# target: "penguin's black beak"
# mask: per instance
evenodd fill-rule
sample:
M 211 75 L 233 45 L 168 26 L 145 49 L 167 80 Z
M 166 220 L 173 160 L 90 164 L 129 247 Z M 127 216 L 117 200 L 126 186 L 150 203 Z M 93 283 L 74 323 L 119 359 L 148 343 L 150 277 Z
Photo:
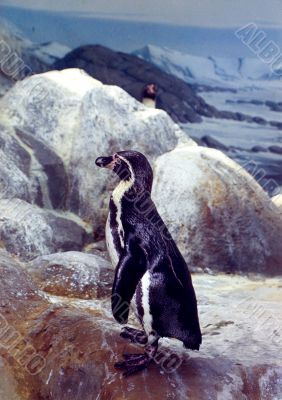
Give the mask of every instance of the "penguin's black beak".
M 103 157 L 104 156 L 96 158 L 95 164 L 99 167 L 111 169 L 114 169 L 115 165 L 117 164 L 119 160 L 117 155 L 115 153 L 113 156 Z
M 113 160 L 112 156 L 108 157 L 98 157 L 95 162 L 95 164 L 99 167 L 107 167 L 107 165 L 109 165 Z

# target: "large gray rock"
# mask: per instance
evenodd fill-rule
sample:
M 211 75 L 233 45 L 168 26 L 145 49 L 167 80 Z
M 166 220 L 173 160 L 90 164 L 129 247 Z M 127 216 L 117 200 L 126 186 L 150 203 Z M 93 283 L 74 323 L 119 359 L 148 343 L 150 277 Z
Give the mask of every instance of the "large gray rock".
M 112 189 L 114 184 L 106 171 L 98 170 L 94 163 L 97 156 L 111 154 L 116 151 L 133 148 L 142 152 L 153 162 L 156 157 L 174 148 L 180 139 L 194 145 L 164 111 L 153 109 L 149 109 L 131 97 L 124 91 L 117 87 L 103 85 L 86 74 L 82 71 L 76 69 L 63 71 L 55 71 L 31 77 L 22 82 L 16 84 L 14 88 L 8 92 L 0 102 L 3 113 L 2 119 L 9 123 L 18 132 L 24 132 L 25 138 L 22 133 L 19 138 L 32 147 L 34 156 L 38 158 L 38 162 L 42 164 L 42 159 L 38 157 L 37 144 L 34 140 L 44 144 L 58 155 L 64 164 L 60 170 L 59 177 L 63 177 L 63 166 L 68 176 L 68 185 L 66 191 L 62 190 L 62 198 L 66 194 L 66 207 L 84 219 L 93 223 L 95 228 L 103 225 L 106 217 L 108 197 L 108 192 Z
M 272 204 L 271 200 L 250 175 L 234 162 L 217 150 L 200 147 L 179 146 L 174 150 L 159 157 L 155 163 L 153 192 L 152 196 L 160 213 L 180 248 L 190 268 L 196 268 L 230 272 L 246 272 L 251 271 L 269 274 L 282 274 L 282 249 L 281 245 L 282 229 L 282 218 Z
M 31 260 L 37 256 L 53 253 L 59 251 L 80 250 L 90 241 L 92 236 L 90 228 L 77 217 L 65 214 L 61 214 L 46 210 L 40 208 L 18 199 L 6 200 L 0 200 L 0 241 L 9 252 L 19 257 L 23 260 Z
M 57 253 L 38 257 L 28 264 L 27 269 L 41 289 L 52 294 L 63 296 L 86 299 L 91 298 L 101 298 L 106 296 L 110 296 L 112 284 L 114 277 L 114 271 L 110 262 L 96 255 L 72 251 Z

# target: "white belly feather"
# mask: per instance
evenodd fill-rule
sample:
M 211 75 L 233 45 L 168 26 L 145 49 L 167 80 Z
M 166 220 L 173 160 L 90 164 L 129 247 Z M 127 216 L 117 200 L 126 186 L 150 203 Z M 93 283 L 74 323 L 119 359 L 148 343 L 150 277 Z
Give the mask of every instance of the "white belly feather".
M 147 271 L 144 275 L 141 280 L 142 288 L 142 305 L 144 312 L 143 321 L 144 329 L 147 335 L 149 335 L 152 330 L 152 321 L 153 321 L 151 312 L 150 307 L 149 295 L 150 287 L 150 273 Z
M 108 252 L 109 253 L 112 264 L 115 267 L 118 263 L 119 259 L 119 255 L 115 247 L 113 239 L 113 235 L 111 231 L 110 224 L 110 214 L 109 212 L 106 224 L 106 241 Z

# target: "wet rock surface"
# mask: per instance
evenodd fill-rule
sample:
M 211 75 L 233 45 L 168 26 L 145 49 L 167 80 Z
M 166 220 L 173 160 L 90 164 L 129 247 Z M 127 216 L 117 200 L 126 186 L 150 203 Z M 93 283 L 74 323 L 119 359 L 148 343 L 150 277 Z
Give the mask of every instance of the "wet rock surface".
M 86 299 L 96 298 L 109 297 L 111 293 L 111 288 L 114 277 L 114 271 L 111 264 L 100 256 L 78 252 L 71 251 L 69 252 L 59 253 L 38 257 L 28 264 L 28 271 L 39 287 L 41 289 L 51 294 L 70 297 Z
M 281 282 L 277 279 L 253 279 L 231 276 L 194 275 L 193 279 L 198 297 L 200 318 L 203 332 L 203 344 L 199 352 L 186 352 L 177 341 L 162 338 L 161 351 L 164 355 L 158 359 L 159 364 L 152 364 L 149 370 L 125 379 L 112 366 L 124 351 L 141 352 L 142 348 L 129 344 L 119 337 L 119 326 L 113 321 L 108 300 L 73 300 L 62 297 L 48 297 L 40 291 L 25 272 L 24 267 L 5 252 L 0 251 L 0 284 L 1 342 L 0 353 L 6 366 L 6 385 L 1 386 L 4 400 L 42 400 L 145 399 L 178 399 L 196 398 L 200 400 L 237 399 L 248 400 L 272 400 L 281 398 L 282 365 L 278 349 L 282 340 L 281 321 L 281 295 Z M 177 354 L 181 362 L 174 372 L 166 373 L 166 364 L 162 362 L 168 354 Z M 9 346 L 4 347 L 3 321 L 18 334 L 17 341 L 10 336 Z M 26 351 L 26 342 L 32 347 L 33 353 Z M 135 324 L 134 318 L 130 323 Z
M 174 150 L 159 157 L 156 162 L 154 171 L 155 175 L 152 196 L 160 213 L 176 241 L 190 268 L 195 269 L 199 268 L 229 272 L 259 272 L 271 275 L 282 274 L 282 252 L 280 241 L 282 234 L 282 224 L 281 215 L 273 205 L 270 199 L 257 183 L 238 165 L 218 151 L 199 147 L 190 147 L 180 146 Z

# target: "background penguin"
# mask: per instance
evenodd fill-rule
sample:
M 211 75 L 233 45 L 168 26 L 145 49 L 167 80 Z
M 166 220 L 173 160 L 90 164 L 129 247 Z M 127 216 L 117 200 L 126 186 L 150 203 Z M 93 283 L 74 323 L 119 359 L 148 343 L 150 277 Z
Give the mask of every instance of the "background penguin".
M 148 107 L 152 108 L 156 108 L 157 87 L 155 84 L 151 83 L 152 84 L 148 84 L 143 88 L 142 97 L 142 103 Z
M 113 192 L 110 200 L 106 234 L 108 248 L 113 262 L 116 266 L 115 277 L 112 290 L 112 311 L 115 318 L 119 323 L 127 323 L 130 303 L 135 294 L 137 313 L 144 330 L 143 332 L 130 328 L 124 328 L 121 335 L 134 341 L 138 336 L 140 344 L 147 341 L 144 354 L 124 354 L 124 361 L 119 362 L 114 365 L 124 370 L 125 376 L 146 368 L 157 352 L 159 337 L 165 337 L 176 338 L 183 342 L 184 346 L 189 349 L 198 350 L 201 343 L 201 334 L 198 317 L 196 297 L 187 265 L 158 213 L 156 208 L 151 198 L 151 192 L 153 177 L 151 166 L 144 155 L 135 151 L 122 151 L 110 156 L 97 158 L 96 166 L 110 168 L 119 176 L 120 182 Z

